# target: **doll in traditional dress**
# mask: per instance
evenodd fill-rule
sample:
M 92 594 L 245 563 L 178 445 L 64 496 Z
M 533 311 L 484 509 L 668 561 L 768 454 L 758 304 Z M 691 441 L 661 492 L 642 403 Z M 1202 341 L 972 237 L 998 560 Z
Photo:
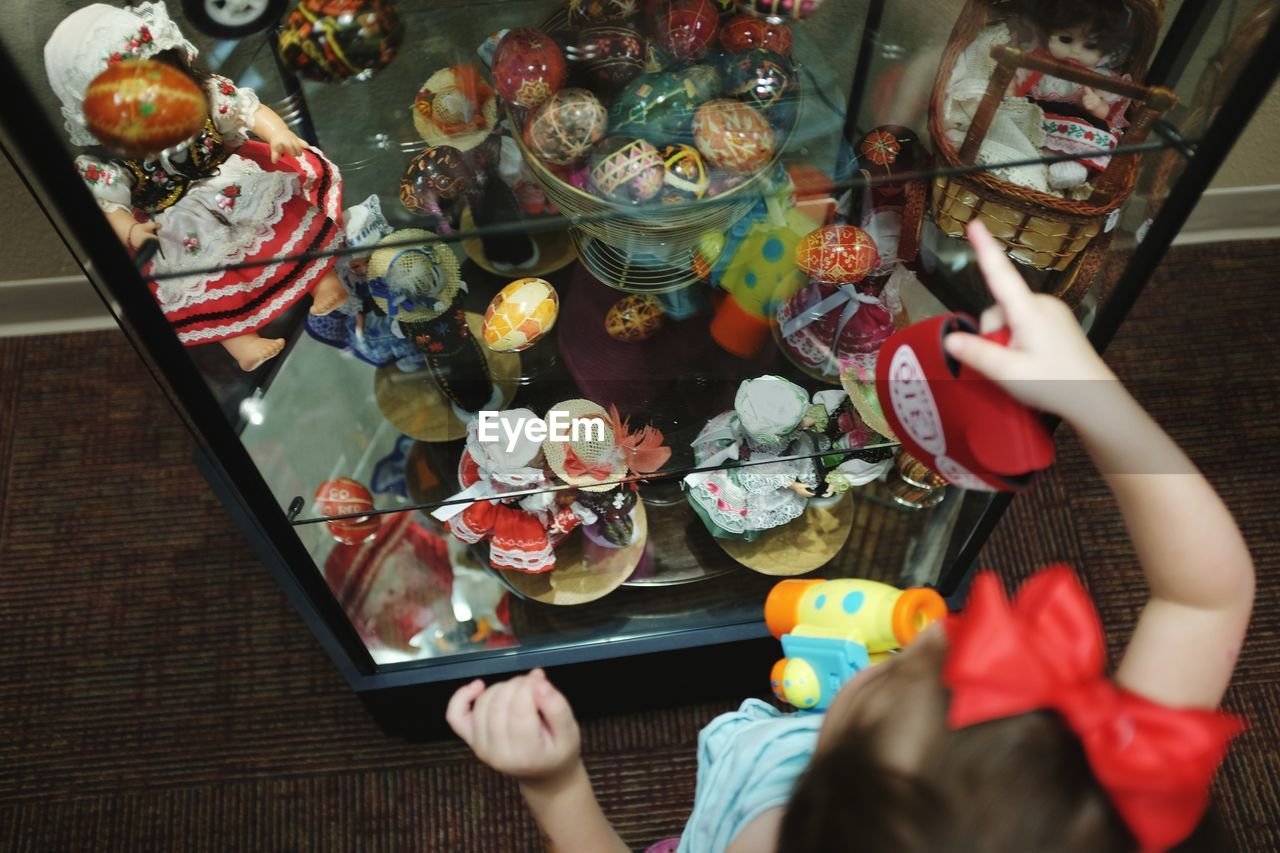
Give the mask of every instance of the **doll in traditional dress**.
M 1048 168 L 1050 187 L 1065 191 L 1075 189 L 1106 168 L 1119 137 L 1128 124 L 1125 115 L 1130 100 L 1119 95 L 1059 79 L 1040 71 L 1020 68 L 1008 91 L 1011 97 L 1028 99 L 1044 111 L 1042 153 L 1053 155 L 1093 155 L 1082 159 L 1051 163 Z M 1032 28 L 1037 45 L 1034 53 L 1108 76 L 1116 76 L 1116 67 L 1123 61 L 1132 33 L 1132 13 L 1118 0 L 1028 0 L 1024 5 L 1023 19 Z
M 812 403 L 806 390 L 778 376 L 765 376 L 741 382 L 732 409 L 711 419 L 692 442 L 696 466 L 715 469 L 689 474 L 683 479 L 690 504 L 716 538 L 754 541 L 771 529 L 788 523 L 803 515 L 809 500 L 823 491 L 817 453 L 831 448 L 830 441 L 823 435 L 828 423 L 828 411 L 822 403 Z
M 474 501 L 458 511 L 457 505 L 445 506 L 432 514 L 444 522 L 458 540 L 470 544 L 488 541 L 490 563 L 494 568 L 538 573 L 556 568 L 555 545 L 582 522 L 570 505 L 570 494 L 551 489 L 554 483 L 545 471 L 541 442 L 530 440 L 520 428 L 537 417 L 526 408 L 500 411 L 493 428 L 498 438 L 494 441 L 481 441 L 478 418 L 469 421 L 465 449 L 459 463 L 458 478 L 464 490 L 453 499 L 473 497 Z M 509 444 L 509 434 L 517 435 Z
M 663 433 L 650 425 L 634 431 L 613 405 L 608 412 L 589 400 L 573 399 L 552 406 L 546 419 L 553 425 L 553 413 L 564 412 L 568 421 L 599 421 L 603 428 L 570 433 L 568 442 L 550 435 L 543 445 L 548 465 L 558 481 L 575 487 L 572 508 L 583 524 L 583 534 L 595 544 L 607 548 L 624 548 L 634 544 L 638 537 L 632 513 L 638 502 L 634 478 L 654 473 L 670 459 L 671 449 L 663 445 Z
M 82 114 L 86 88 L 99 73 L 125 58 L 166 62 L 191 78 L 206 94 L 210 112 L 202 131 L 191 140 L 142 160 L 83 155 L 75 164 L 122 243 L 134 250 L 150 239 L 159 242 L 159 252 L 146 271 L 154 275 L 190 273 L 148 284 L 184 346 L 220 342 L 244 370 L 251 370 L 283 351 L 285 340 L 263 338 L 258 331 L 309 292 L 313 295 L 312 314 L 329 313 L 347 300 L 332 257 L 282 261 L 238 269 L 220 267 L 338 248 L 342 243 L 340 174 L 320 152 L 307 146 L 251 91 L 193 66 L 198 52 L 168 16 L 163 2 L 123 9 L 97 3 L 75 11 L 60 23 L 45 46 L 44 60 L 51 87 L 62 103 L 62 114 L 73 145 L 97 146 Z
M 401 371 L 412 372 L 425 368 L 424 356 L 393 319 L 379 309 L 372 296 L 368 281 L 368 262 L 377 243 L 393 231 L 382 212 L 378 195 L 373 195 L 343 212 L 347 248 L 365 250 L 340 257 L 337 265 L 338 273 L 348 294 L 347 302 L 329 314 L 308 316 L 305 327 L 308 334 L 318 341 L 351 353 L 361 360 L 378 367 L 394 363 Z

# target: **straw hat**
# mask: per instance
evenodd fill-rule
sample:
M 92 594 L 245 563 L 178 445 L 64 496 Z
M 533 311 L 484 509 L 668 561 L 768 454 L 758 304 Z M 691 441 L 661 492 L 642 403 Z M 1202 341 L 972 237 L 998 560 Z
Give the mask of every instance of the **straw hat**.
M 430 76 L 417 93 L 412 109 L 414 126 L 422 138 L 433 146 L 446 144 L 465 152 L 475 147 L 485 140 L 498 124 L 497 100 L 493 91 L 482 75 L 477 65 L 460 65 L 442 68 Z
M 454 300 L 461 288 L 460 267 L 455 254 L 432 233 L 421 229 L 402 229 L 393 232 L 379 241 L 368 262 L 368 280 L 374 301 L 380 310 L 400 321 L 427 321 L 439 316 Z M 420 246 L 409 243 L 421 239 Z
M 841 385 L 850 398 L 852 405 L 864 422 L 878 433 L 892 440 L 897 440 L 881 407 L 876 388 L 874 370 L 870 372 L 866 380 L 860 379 L 857 367 L 851 364 L 843 368 L 840 375 Z
M 555 441 L 549 436 L 543 445 L 546 461 L 558 478 L 569 484 L 587 491 L 607 491 L 615 487 L 618 481 L 626 477 L 628 470 L 625 458 L 617 444 L 617 438 L 606 411 L 599 405 L 584 399 L 571 399 L 551 407 L 546 415 L 550 426 L 552 412 L 566 412 L 570 424 L 583 419 L 597 419 L 604 424 L 603 436 L 593 440 L 596 430 L 582 430 L 583 435 L 574 440 L 570 426 L 570 441 Z M 569 473 L 568 467 L 579 468 L 583 466 L 592 469 L 592 473 Z

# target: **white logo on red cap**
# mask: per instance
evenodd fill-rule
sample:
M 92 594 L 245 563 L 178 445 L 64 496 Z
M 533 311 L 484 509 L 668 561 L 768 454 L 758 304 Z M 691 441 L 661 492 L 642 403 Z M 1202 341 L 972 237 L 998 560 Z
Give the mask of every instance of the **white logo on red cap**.
M 981 479 L 959 463 L 944 455 L 937 455 L 933 461 L 935 471 L 950 483 L 964 489 L 983 491 L 996 491 L 993 487 Z
M 940 456 L 946 452 L 946 440 L 939 412 L 920 361 L 910 346 L 902 345 L 892 356 L 888 373 L 888 382 L 891 404 L 905 432 L 913 441 L 931 455 Z

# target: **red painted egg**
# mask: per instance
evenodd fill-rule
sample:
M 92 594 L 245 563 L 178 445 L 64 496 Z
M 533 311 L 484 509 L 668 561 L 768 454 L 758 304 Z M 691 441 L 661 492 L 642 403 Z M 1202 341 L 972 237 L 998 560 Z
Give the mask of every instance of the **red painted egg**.
M 659 48 L 677 61 L 689 61 L 701 58 L 716 41 L 720 13 L 712 0 L 670 0 L 659 7 L 655 21 L 654 28 Z
M 721 44 L 727 53 L 743 53 L 760 47 L 784 57 L 790 57 L 793 47 L 793 36 L 788 24 L 741 13 L 722 23 L 720 34 Z
M 537 30 L 519 27 L 507 33 L 496 48 L 493 59 L 492 70 L 496 91 L 507 101 L 527 109 L 534 109 L 563 87 L 568 75 L 566 63 L 559 45 L 549 36 Z
M 815 11 L 821 4 L 822 0 L 739 0 L 738 6 L 744 12 L 774 19 L 794 18 L 798 19 L 807 17 Z
M 886 178 L 915 171 L 922 152 L 917 135 L 909 128 L 893 125 L 885 125 L 873 129 L 859 141 L 856 151 L 860 169 L 875 177 Z M 881 201 L 901 195 L 905 188 L 905 183 L 886 183 L 874 185 L 873 193 Z
M 860 228 L 846 225 L 828 225 L 814 230 L 803 238 L 796 248 L 796 261 L 798 269 L 811 279 L 836 285 L 857 283 L 878 267 L 880 262 L 877 248 L 870 236 Z
M 375 510 L 375 506 L 372 494 L 365 486 L 352 478 L 342 477 L 321 483 L 315 494 L 316 509 L 322 516 L 351 515 Z M 381 516 L 359 516 L 351 518 L 337 519 L 326 522 L 326 526 L 334 538 L 341 543 L 349 545 L 359 544 L 372 538 L 381 526 Z
M 87 128 L 108 148 L 125 157 L 141 159 L 188 140 L 202 129 L 208 117 L 208 105 L 204 94 L 194 81 L 172 66 L 152 60 L 124 60 L 113 64 L 95 78 L 86 89 L 83 107 Z
M 748 174 L 764 166 L 773 156 L 776 142 L 770 124 L 761 112 L 742 102 L 726 99 L 717 99 L 702 105 L 695 114 L 693 121 L 693 131 L 697 148 L 711 164 L 737 174 Z
M 616 93 L 643 71 L 646 51 L 645 40 L 635 28 L 624 25 L 601 25 L 584 28 L 579 35 L 577 46 L 580 57 L 588 73 L 600 91 L 607 93 Z

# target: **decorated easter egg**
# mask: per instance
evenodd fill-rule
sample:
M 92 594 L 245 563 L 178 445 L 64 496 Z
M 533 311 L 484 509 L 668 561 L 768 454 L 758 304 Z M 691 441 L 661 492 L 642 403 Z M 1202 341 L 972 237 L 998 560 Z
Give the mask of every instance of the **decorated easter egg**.
M 693 132 L 697 147 L 710 164 L 738 174 L 748 174 L 764 166 L 772 158 L 775 148 L 774 132 L 761 112 L 740 101 L 725 99 L 717 99 L 707 103 L 698 109 L 693 122 Z
M 722 70 L 725 96 L 736 98 L 761 110 L 776 127 L 788 128 L 794 122 L 798 108 L 798 78 L 789 60 L 769 50 L 758 48 L 747 52 L 726 57 Z
M 393 3 L 388 0 L 301 0 L 286 18 L 277 38 L 278 52 L 283 63 L 300 76 L 320 82 L 331 82 L 352 79 L 366 79 L 389 64 L 395 57 L 403 40 L 404 28 Z
M 409 164 L 400 184 L 400 199 L 407 209 L 420 215 L 433 214 L 432 203 L 455 201 L 476 185 L 471 168 L 460 151 L 452 146 L 442 145 L 429 148 L 416 155 Z
M 582 88 L 567 88 L 556 92 L 537 109 L 525 130 L 526 145 L 545 162 L 557 166 L 570 164 L 582 158 L 604 137 L 608 120 L 607 113 L 594 94 Z
M 700 105 L 710 98 L 710 94 L 719 84 L 719 74 L 706 66 L 695 66 L 683 72 L 667 72 L 645 73 L 633 80 L 615 101 L 610 111 L 610 131 L 616 135 L 633 136 L 646 139 L 657 144 L 692 141 L 691 128 L 693 116 Z
M 665 315 L 660 303 L 654 297 L 631 295 L 621 299 L 610 308 L 605 317 L 605 325 L 607 333 L 616 340 L 625 343 L 635 343 L 649 339 L 661 328 Z
M 527 109 L 534 109 L 565 85 L 568 74 L 564 56 L 558 44 L 549 36 L 537 30 L 519 27 L 508 32 L 498 44 L 493 57 L 492 72 L 496 90 L 507 101 Z
M 350 515 L 372 511 L 375 507 L 373 496 L 367 487 L 352 478 L 342 477 L 321 483 L 315 494 L 316 509 L 322 516 Z M 381 527 L 381 516 L 374 515 L 331 520 L 326 522 L 326 526 L 333 537 L 342 544 L 356 545 L 371 539 Z
M 659 6 L 653 23 L 656 40 L 661 50 L 669 56 L 680 62 L 696 60 L 707 54 L 709 48 L 715 43 L 720 19 L 719 12 L 712 0 L 669 0 Z
M 557 319 L 559 307 L 558 294 L 550 283 L 540 278 L 521 278 L 508 284 L 493 297 L 484 314 L 482 326 L 482 336 L 488 348 L 496 352 L 519 352 L 529 348 L 553 328 Z
M 917 135 L 909 128 L 893 125 L 885 125 L 873 129 L 860 140 L 856 148 L 857 159 L 860 169 L 875 177 L 885 178 L 911 172 L 918 168 L 922 152 Z M 873 187 L 873 192 L 881 202 L 901 195 L 906 187 L 903 183 L 879 183 Z
M 699 199 L 705 196 L 710 186 L 710 175 L 702 156 L 695 147 L 683 144 L 665 146 L 660 152 L 664 167 L 664 184 L 662 192 L 662 201 L 685 201 Z
M 600 90 L 611 93 L 619 91 L 644 70 L 646 42 L 634 27 L 618 24 L 608 24 L 586 27 L 580 32 L 577 43 L 578 53 L 588 74 Z
M 639 203 L 655 198 L 662 190 L 665 174 L 662 157 L 653 144 L 643 139 L 628 139 L 615 137 L 602 141 L 591 160 L 590 182 L 594 190 L 604 197 L 615 201 Z
M 791 18 L 796 19 L 805 18 L 814 12 L 821 4 L 822 0 L 739 0 L 738 4 L 740 11 L 768 18 L 777 19 Z
M 796 263 L 798 268 L 811 279 L 832 284 L 850 284 L 860 281 L 879 265 L 879 255 L 875 244 L 869 235 L 860 228 L 847 225 L 827 225 L 814 230 L 804 237 L 796 247 Z
M 762 48 L 784 57 L 790 57 L 793 47 L 793 35 L 788 25 L 780 21 L 775 21 L 747 14 L 739 14 L 728 19 L 721 25 L 720 36 L 721 45 L 727 53 L 744 53 L 758 48 Z
M 126 157 L 141 159 L 183 142 L 200 132 L 208 118 L 208 105 L 204 94 L 194 81 L 171 65 L 151 60 L 122 60 L 112 65 L 92 80 L 85 92 L 83 107 L 86 124 L 91 133 L 109 149 Z
M 625 21 L 635 18 L 639 11 L 638 0 L 569 0 L 567 12 L 570 24 L 575 27 L 610 22 Z

